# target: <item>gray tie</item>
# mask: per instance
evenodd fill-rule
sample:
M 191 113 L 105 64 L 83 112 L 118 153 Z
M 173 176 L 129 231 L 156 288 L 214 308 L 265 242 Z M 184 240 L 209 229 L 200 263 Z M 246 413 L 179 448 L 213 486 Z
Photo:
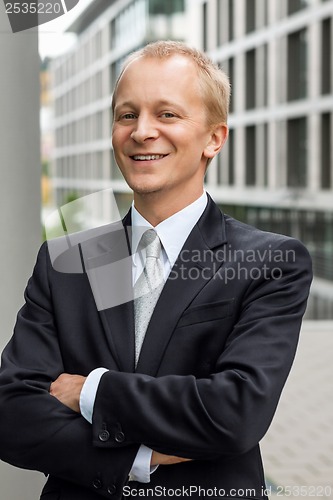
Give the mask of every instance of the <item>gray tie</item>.
M 143 235 L 140 242 L 141 248 L 146 248 L 146 262 L 143 271 L 134 286 L 135 338 L 135 360 L 137 365 L 142 345 L 148 324 L 155 306 L 164 284 L 163 273 L 163 267 L 160 259 L 161 245 L 160 240 L 155 230 L 149 229 Z

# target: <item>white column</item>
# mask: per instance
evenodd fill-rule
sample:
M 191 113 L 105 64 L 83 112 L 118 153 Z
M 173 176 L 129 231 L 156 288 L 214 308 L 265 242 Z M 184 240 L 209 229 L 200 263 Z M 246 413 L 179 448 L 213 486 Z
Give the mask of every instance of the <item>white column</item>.
M 37 49 L 37 30 L 12 34 L 3 1 L 0 6 L 0 66 L 1 70 L 0 89 L 0 202 L 1 224 L 0 266 L 1 282 L 0 286 L 1 322 L 0 345 L 1 350 L 10 338 L 17 311 L 23 302 L 23 290 L 34 263 L 38 246 L 41 241 L 40 210 L 40 179 L 39 124 L 39 61 Z M 45 477 L 39 474 L 20 470 L 1 462 L 0 469 L 1 498 L 11 500 L 37 500 Z
M 235 173 L 234 171 L 235 181 L 235 185 L 238 189 L 244 187 L 245 183 L 245 145 L 245 129 L 242 125 L 235 128 L 234 133 L 234 142 L 235 146 L 234 153 L 234 165 Z
M 279 40 L 273 39 L 268 43 L 267 52 L 267 104 L 268 108 L 273 108 L 277 105 L 278 99 L 278 79 L 280 79 L 280 68 L 278 54 Z M 267 157 L 267 166 L 268 188 L 271 189 L 275 189 L 279 183 L 277 179 L 278 173 L 277 152 L 278 148 L 277 135 L 277 125 L 276 121 L 268 121 L 268 138 Z M 268 24 L 273 24 L 276 22 L 277 14 L 277 7 L 276 0 L 268 3 Z
M 265 14 L 267 8 L 268 10 L 268 4 L 267 0 L 257 0 L 256 3 L 256 29 L 259 29 L 265 26 Z
M 231 142 L 230 143 L 228 139 L 219 155 L 219 167 L 221 184 L 223 185 L 227 185 L 230 181 L 229 176 L 229 158 Z
M 245 54 L 241 53 L 234 57 L 234 82 L 233 86 L 234 106 L 234 110 L 236 117 L 238 113 L 244 113 L 245 109 L 245 87 L 246 83 L 245 66 Z M 234 131 L 234 142 L 235 146 L 234 155 L 235 177 L 235 185 L 238 187 L 243 187 L 245 183 L 245 130 L 243 125 L 238 125 Z
M 219 23 L 221 32 L 220 35 L 221 43 L 227 43 L 229 39 L 229 7 L 228 0 L 224 0 L 221 5 L 220 10 L 220 16 Z
M 260 124 L 256 126 L 256 186 L 264 186 L 264 180 L 265 168 L 266 168 L 264 155 L 265 147 L 265 143 L 264 124 Z
M 242 37 L 245 33 L 245 1 L 247 0 L 234 0 L 234 17 L 233 21 L 234 27 L 234 39 L 238 40 L 237 39 Z
M 208 51 L 211 50 L 215 49 L 216 45 L 217 35 L 217 11 L 216 4 L 215 0 L 214 1 L 210 0 L 207 5 L 208 13 L 207 12 L 208 21 L 208 35 L 207 39 L 208 45 Z
M 265 94 L 265 86 L 267 82 L 265 82 L 266 73 L 265 62 L 265 47 L 266 46 L 262 45 L 256 49 L 255 73 L 256 75 L 255 83 L 256 89 L 256 108 L 262 108 L 267 104 L 264 102 Z
M 267 162 L 268 160 L 267 168 L 268 184 L 268 188 L 272 190 L 278 188 L 278 172 L 279 168 L 277 154 L 277 121 L 272 121 L 268 123 L 268 145 Z
M 308 118 L 308 130 L 307 134 L 308 154 L 308 170 L 307 187 L 312 191 L 316 191 L 320 189 L 321 175 L 320 141 L 321 131 L 320 114 L 317 112 L 312 112 Z M 320 78 L 318 77 L 321 73 L 321 57 L 320 42 L 321 26 L 318 22 L 310 25 L 308 29 L 308 68 L 307 72 L 308 88 L 308 97 L 310 100 L 315 99 L 320 96 Z

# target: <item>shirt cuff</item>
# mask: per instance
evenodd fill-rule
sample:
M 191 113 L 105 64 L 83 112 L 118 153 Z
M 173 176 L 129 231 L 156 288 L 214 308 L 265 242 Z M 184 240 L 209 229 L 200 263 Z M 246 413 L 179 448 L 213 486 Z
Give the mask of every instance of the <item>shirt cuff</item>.
M 150 474 L 156 470 L 158 466 L 151 467 L 150 465 L 152 453 L 153 450 L 149 448 L 144 445 L 141 445 L 138 451 L 132 467 L 129 476 L 129 481 L 137 481 L 143 483 L 150 483 Z
M 93 410 L 96 396 L 100 380 L 103 374 L 109 370 L 102 368 L 97 368 L 91 372 L 86 379 L 81 391 L 79 403 L 82 416 L 89 422 L 92 423 Z

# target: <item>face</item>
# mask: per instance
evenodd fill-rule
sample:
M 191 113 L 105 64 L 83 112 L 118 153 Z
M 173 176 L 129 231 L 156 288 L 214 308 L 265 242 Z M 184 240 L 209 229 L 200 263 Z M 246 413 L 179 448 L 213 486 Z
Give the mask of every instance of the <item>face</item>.
M 225 126 L 223 138 L 207 126 L 206 109 L 199 90 L 197 70 L 193 62 L 185 56 L 177 55 L 163 60 L 145 57 L 141 57 L 131 62 L 124 72 L 119 82 L 116 93 L 112 139 L 116 161 L 125 179 L 136 195 L 146 195 L 154 193 L 182 196 L 186 193 L 193 194 L 194 199 L 202 193 L 204 176 L 208 159 L 213 157 L 221 147 L 225 138 Z

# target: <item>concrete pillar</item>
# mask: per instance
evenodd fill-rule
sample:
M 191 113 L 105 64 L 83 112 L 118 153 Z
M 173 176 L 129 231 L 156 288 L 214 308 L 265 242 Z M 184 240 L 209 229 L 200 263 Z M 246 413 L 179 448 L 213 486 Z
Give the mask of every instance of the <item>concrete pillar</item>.
M 317 191 L 320 189 L 321 177 L 321 172 L 320 151 L 321 145 L 320 141 L 321 135 L 321 115 L 316 111 L 309 113 L 308 122 L 308 136 L 307 140 L 308 148 L 308 174 L 307 185 L 310 190 Z M 320 79 L 317 75 L 321 75 L 321 59 L 318 55 L 321 49 L 320 44 L 321 28 L 321 24 L 317 22 L 309 26 L 308 33 L 308 68 L 307 72 L 308 88 L 308 94 L 309 98 L 314 100 L 320 97 Z
M 273 108 L 277 105 L 278 97 L 278 79 L 280 78 L 279 74 L 278 53 L 278 40 L 274 39 L 268 43 L 267 66 L 267 90 L 268 108 Z M 267 164 L 268 172 L 268 185 L 269 189 L 274 189 L 278 187 L 278 174 L 280 167 L 278 164 L 278 152 L 279 142 L 277 136 L 277 122 L 274 120 L 269 120 L 268 127 L 268 160 Z M 270 2 L 269 7 L 269 22 L 272 24 L 275 20 L 276 11 L 272 7 L 277 6 Z
M 37 44 L 37 30 L 12 34 L 3 1 L 0 5 L 0 133 L 0 203 L 1 225 L 0 252 L 0 315 L 1 319 L 0 340 L 1 351 L 11 336 L 17 311 L 23 302 L 23 291 L 28 277 L 31 273 L 37 250 L 41 242 L 40 209 L 40 177 L 39 126 L 39 62 Z M 17 500 L 37 500 L 45 477 L 38 473 L 20 470 L 0 462 L 0 497 L 4 499 Z
M 245 86 L 246 82 L 245 63 L 245 54 L 241 53 L 234 57 L 234 71 L 235 77 L 233 87 L 234 108 L 235 114 L 243 114 L 245 110 Z M 245 140 L 245 129 L 243 123 L 234 129 L 234 144 L 237 145 L 234 151 L 234 162 L 235 168 L 234 177 L 236 186 L 242 188 L 245 184 L 246 161 L 245 148 L 246 147 Z M 239 7 L 244 4 L 239 3 Z

